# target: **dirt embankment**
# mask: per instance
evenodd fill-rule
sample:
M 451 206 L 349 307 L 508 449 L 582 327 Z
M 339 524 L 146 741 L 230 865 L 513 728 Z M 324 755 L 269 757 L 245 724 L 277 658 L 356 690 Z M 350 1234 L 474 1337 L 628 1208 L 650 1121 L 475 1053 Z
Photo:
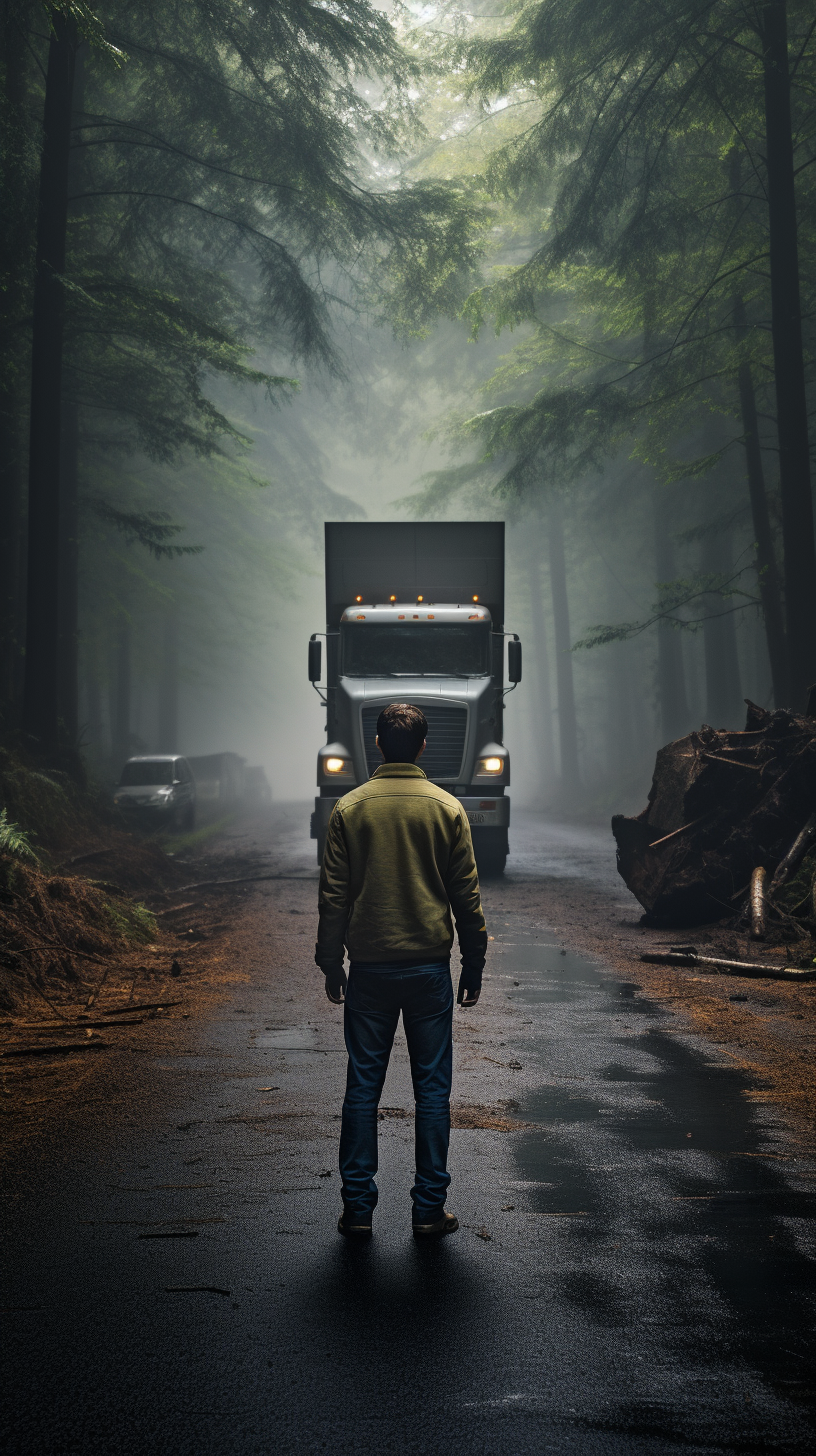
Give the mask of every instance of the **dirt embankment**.
M 178 882 L 183 873 L 157 842 L 129 835 L 100 796 L 78 776 L 42 766 L 6 749 L 0 749 L 0 1013 L 15 1020 L 51 1014 L 59 1020 L 61 1002 L 76 1010 L 92 1004 L 113 969 L 129 972 L 132 980 L 147 955 L 161 953 L 159 921 L 145 902 Z
M 104 1051 L 148 1051 L 161 1022 L 206 1013 L 247 976 L 246 964 L 252 917 L 245 914 L 248 899 L 256 898 L 243 882 L 198 890 L 199 880 L 230 879 L 259 870 L 255 861 L 201 854 L 191 862 L 168 856 L 157 842 L 138 840 L 105 822 L 92 825 L 93 834 L 59 867 L 51 863 L 2 858 L 7 886 L 0 896 L 0 1107 L 3 1117 L 3 1140 L 7 1147 L 31 1137 L 48 1122 L 107 1086 Z M 287 917 L 279 927 L 283 939 L 292 922 Z

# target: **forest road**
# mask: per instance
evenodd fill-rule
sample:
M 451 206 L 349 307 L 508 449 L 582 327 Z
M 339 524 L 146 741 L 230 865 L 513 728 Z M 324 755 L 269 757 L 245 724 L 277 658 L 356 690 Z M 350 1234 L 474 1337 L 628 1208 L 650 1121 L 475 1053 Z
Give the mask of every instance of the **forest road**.
M 313 960 L 317 878 L 304 808 L 281 805 L 265 820 L 235 829 L 220 846 L 230 864 L 305 877 L 258 884 L 230 900 L 232 921 L 210 997 L 194 990 L 195 949 L 188 949 L 179 985 L 188 1002 L 167 1018 L 126 1032 L 97 1058 L 79 1096 L 14 1153 L 8 1168 L 4 1305 L 4 1449 L 8 1456 L 331 1454 L 335 1456 L 507 1456 L 525 1453 L 797 1452 L 811 1449 L 812 1364 L 806 1355 L 813 1311 L 812 1166 L 767 1107 L 751 1099 L 744 1074 L 677 1016 L 597 960 L 582 958 L 548 922 L 546 889 L 561 876 L 584 881 L 593 895 L 631 918 L 634 911 L 613 871 L 608 835 L 526 820 L 506 879 L 483 886 L 491 941 L 485 993 L 477 1009 L 455 1014 L 455 1072 L 450 1201 L 463 1227 L 439 1245 L 417 1245 L 410 1234 L 412 1105 L 405 1043 L 400 1030 L 382 1102 L 380 1201 L 372 1242 L 357 1247 L 338 1237 L 337 1141 L 344 1075 L 341 1013 L 327 1003 Z

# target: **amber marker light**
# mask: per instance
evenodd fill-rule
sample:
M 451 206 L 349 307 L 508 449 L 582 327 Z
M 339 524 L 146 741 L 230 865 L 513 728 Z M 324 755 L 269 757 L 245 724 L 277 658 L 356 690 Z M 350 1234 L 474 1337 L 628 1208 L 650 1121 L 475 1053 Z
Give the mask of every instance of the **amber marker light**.
M 345 759 L 337 757 L 329 757 L 324 760 L 324 767 L 327 773 L 339 773 L 343 771 L 345 767 Z
M 391 603 L 395 603 L 396 601 L 396 596 L 392 595 L 391 595 L 389 599 Z
M 420 595 L 417 598 L 417 603 L 422 603 L 424 600 L 424 596 Z
M 471 598 L 474 603 L 478 603 L 479 599 L 479 595 L 475 595 Z
M 479 769 L 481 773 L 494 775 L 501 773 L 503 766 L 503 762 L 501 758 L 497 757 L 488 757 L 480 760 Z
M 355 598 L 356 603 L 362 603 L 362 596 L 358 594 Z

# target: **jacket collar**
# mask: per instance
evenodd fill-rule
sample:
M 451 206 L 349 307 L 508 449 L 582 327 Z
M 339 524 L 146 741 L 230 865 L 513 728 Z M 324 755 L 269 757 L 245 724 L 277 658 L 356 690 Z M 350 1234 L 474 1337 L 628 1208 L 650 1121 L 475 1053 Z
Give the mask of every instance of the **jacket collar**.
M 376 768 L 371 776 L 380 778 L 391 777 L 413 777 L 425 779 L 427 776 L 417 763 L 395 762 L 397 763 L 383 763 Z

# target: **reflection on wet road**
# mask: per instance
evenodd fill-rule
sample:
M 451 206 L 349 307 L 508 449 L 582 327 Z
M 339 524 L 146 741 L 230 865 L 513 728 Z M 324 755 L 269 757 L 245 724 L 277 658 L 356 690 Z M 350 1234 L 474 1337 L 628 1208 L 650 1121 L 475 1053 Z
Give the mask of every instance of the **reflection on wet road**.
M 641 1397 L 657 1413 L 703 1352 L 706 1363 L 693 1374 L 696 1382 L 714 1379 L 709 1362 L 714 1355 L 719 1419 L 727 1419 L 727 1389 L 737 1375 L 757 1377 L 778 1395 L 806 1395 L 811 1384 L 807 1353 L 816 1286 L 812 1261 L 804 1247 L 812 1228 L 813 1200 L 784 1176 L 778 1161 L 764 1156 L 769 1139 L 746 1099 L 744 1077 L 666 1029 L 666 1012 L 638 995 L 638 986 L 597 978 L 587 962 L 529 938 L 501 948 L 502 974 L 514 981 L 510 996 L 520 1008 L 549 1005 L 548 1024 L 532 1023 L 529 1048 L 547 1080 L 521 1100 L 519 1116 L 543 1129 L 520 1137 L 515 1149 L 520 1176 L 516 1205 L 545 1218 L 559 1216 L 572 1222 L 552 1275 L 561 1296 L 598 1326 L 629 1340 L 636 1329 L 651 1336 L 636 1358 L 650 1364 L 658 1357 Z M 739 1398 L 753 1409 L 737 1448 L 755 1450 L 761 1402 L 755 1392 L 742 1391 L 730 1416 L 744 1426 Z M 762 1439 L 776 1445 L 781 1432 L 767 1429 Z M 689 1434 L 679 1410 L 672 1417 Z
M 814 1277 L 809 1171 L 718 1051 L 678 1031 L 670 1012 L 561 946 L 534 918 L 496 914 L 489 981 L 479 1014 L 457 1017 L 456 1096 L 461 1103 L 504 1109 L 521 1131 L 459 1130 L 453 1134 L 451 1203 L 464 1226 L 457 1236 L 431 1248 L 414 1245 L 409 1232 L 411 1116 L 381 1122 L 381 1195 L 373 1243 L 351 1248 L 337 1237 L 336 1135 L 344 1072 L 340 1023 L 307 981 L 310 947 L 280 986 L 258 974 L 216 1018 L 160 1051 L 129 1099 L 105 1120 L 89 1121 L 21 1161 L 10 1194 L 6 1387 L 13 1395 L 7 1451 L 26 1456 L 166 1452 L 174 1456 L 330 1452 L 343 1456 L 538 1453 L 798 1452 L 810 1449 L 808 1406 Z M 401 1037 L 382 1103 L 410 1115 L 411 1094 Z M 259 911 L 288 897 L 310 911 L 313 885 L 265 888 Z M 124 1060 L 119 1071 L 129 1088 L 136 1074 Z

